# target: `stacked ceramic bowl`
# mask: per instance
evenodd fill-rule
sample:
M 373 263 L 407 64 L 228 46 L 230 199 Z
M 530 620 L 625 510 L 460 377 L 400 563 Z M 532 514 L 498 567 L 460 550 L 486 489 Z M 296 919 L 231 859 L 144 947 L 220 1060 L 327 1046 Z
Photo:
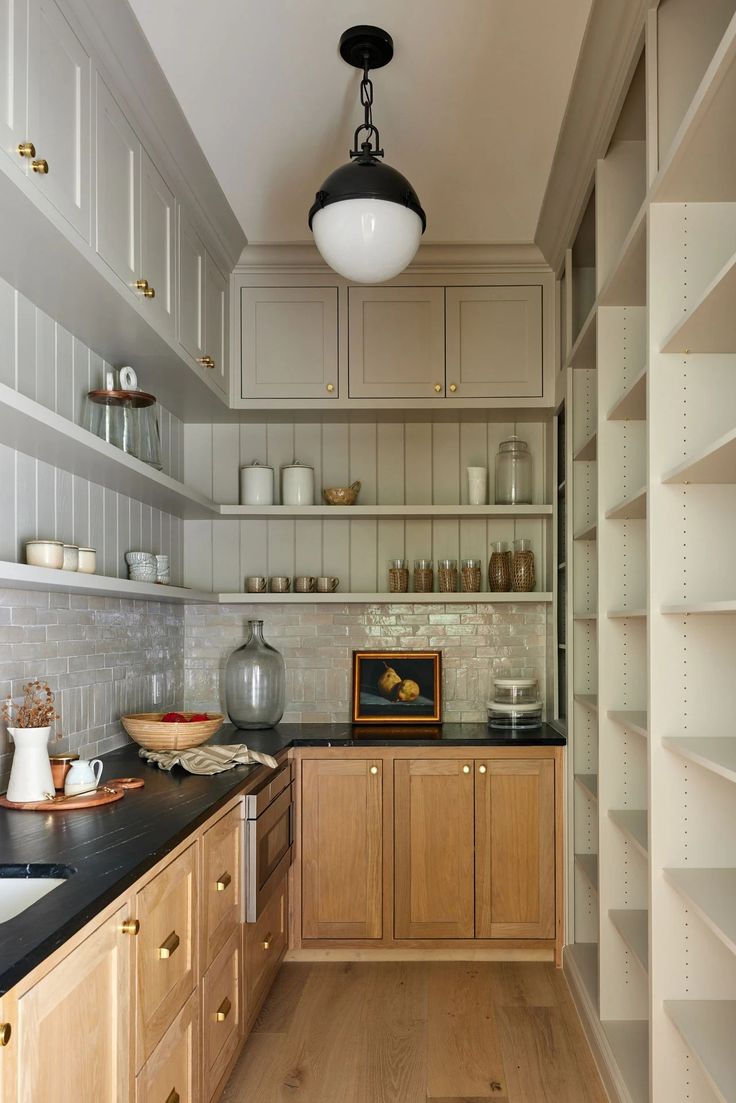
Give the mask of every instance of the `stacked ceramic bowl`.
M 129 579 L 133 581 L 155 583 L 157 576 L 157 566 L 155 554 L 142 551 L 130 551 L 125 554 L 125 558 L 128 566 Z
M 488 703 L 488 725 L 495 729 L 512 729 L 516 731 L 541 727 L 543 705 L 539 695 L 538 680 L 534 678 L 518 678 L 514 679 L 497 679 L 494 684 L 494 699 Z

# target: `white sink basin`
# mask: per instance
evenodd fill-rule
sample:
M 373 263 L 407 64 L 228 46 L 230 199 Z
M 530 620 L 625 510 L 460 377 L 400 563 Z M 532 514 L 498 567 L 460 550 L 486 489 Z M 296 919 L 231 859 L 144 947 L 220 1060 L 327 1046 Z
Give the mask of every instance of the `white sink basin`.
M 0 867 L 0 924 L 15 917 L 58 887 L 65 883 L 66 877 L 50 876 L 27 876 L 28 872 L 33 872 L 33 866 L 28 867 L 14 867 L 12 871 Z

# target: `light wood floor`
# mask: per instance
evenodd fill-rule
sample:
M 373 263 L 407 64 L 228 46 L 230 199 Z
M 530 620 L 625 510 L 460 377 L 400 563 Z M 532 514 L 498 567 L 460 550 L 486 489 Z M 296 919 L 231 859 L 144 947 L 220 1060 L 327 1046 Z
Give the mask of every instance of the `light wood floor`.
M 227 1103 L 428 1103 L 607 1103 L 604 1092 L 563 976 L 551 964 L 515 963 L 291 963 L 283 966 L 222 1098 Z

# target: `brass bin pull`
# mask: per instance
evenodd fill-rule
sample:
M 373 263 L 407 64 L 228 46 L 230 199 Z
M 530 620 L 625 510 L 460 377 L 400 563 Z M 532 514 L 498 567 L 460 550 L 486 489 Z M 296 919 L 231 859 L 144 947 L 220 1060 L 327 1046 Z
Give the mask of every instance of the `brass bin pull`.
M 12 1032 L 12 1028 L 10 1023 L 4 1022 L 0 1024 L 0 1047 L 4 1047 L 8 1045 L 10 1041 Z
M 127 919 L 121 925 L 121 933 L 132 936 L 137 936 L 140 930 L 140 921 L 137 919 Z
M 225 1021 L 231 1010 L 231 1001 L 226 997 L 222 1002 L 215 1014 L 216 1021 L 221 1022 Z
M 216 891 L 221 892 L 225 891 L 231 883 L 232 879 L 228 871 L 220 875 L 220 876 L 216 882 Z
M 169 959 L 175 952 L 180 944 L 180 939 L 176 931 L 172 931 L 161 946 L 158 949 L 158 955 L 160 959 Z
M 176 1088 L 172 1088 L 172 1089 L 167 1098 L 165 1103 L 180 1103 L 180 1096 Z
M 268 950 L 270 948 L 272 941 L 272 934 L 269 932 L 264 939 L 262 945 L 264 950 Z

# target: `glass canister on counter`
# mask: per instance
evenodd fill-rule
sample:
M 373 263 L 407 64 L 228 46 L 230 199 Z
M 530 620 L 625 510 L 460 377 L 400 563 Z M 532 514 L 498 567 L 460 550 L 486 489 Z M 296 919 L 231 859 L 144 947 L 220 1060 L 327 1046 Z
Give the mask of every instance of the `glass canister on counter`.
M 538 682 L 537 678 L 505 678 L 494 680 L 494 699 L 488 703 L 488 722 L 491 727 L 501 729 L 524 730 L 541 726 L 543 705 L 539 695 Z
M 515 435 L 500 443 L 495 463 L 495 504 L 511 505 L 518 504 L 532 504 L 532 458 L 526 442 Z
M 532 543 L 530 539 L 518 539 L 513 542 L 512 577 L 512 585 L 515 592 L 521 593 L 534 591 L 536 582 L 534 553 L 532 549 Z
M 512 590 L 511 555 L 507 542 L 502 541 L 491 542 L 491 553 L 488 571 L 488 584 L 490 592 L 508 592 Z

